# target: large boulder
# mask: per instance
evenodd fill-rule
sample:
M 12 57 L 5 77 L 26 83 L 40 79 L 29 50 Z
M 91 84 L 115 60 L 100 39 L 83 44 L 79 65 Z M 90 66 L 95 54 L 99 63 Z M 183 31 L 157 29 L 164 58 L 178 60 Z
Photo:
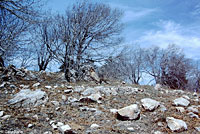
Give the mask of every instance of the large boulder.
M 187 130 L 187 125 L 184 121 L 177 119 L 176 119 L 173 117 L 167 117 L 166 120 L 167 124 L 171 131 L 176 132 L 180 132 L 186 130 Z
M 173 101 L 174 105 L 178 106 L 182 106 L 187 107 L 190 103 L 191 102 L 186 99 L 182 97 L 180 98 L 178 98 Z
M 157 101 L 149 98 L 145 98 L 141 100 L 142 103 L 142 107 L 143 106 L 145 110 L 153 111 L 154 110 L 158 107 L 160 106 L 160 102 Z
M 117 110 L 116 116 L 118 117 L 116 118 L 123 121 L 128 120 L 136 120 L 140 118 L 140 110 L 137 104 L 132 104 L 132 105 L 125 107 L 121 109 Z
M 48 98 L 47 94 L 43 91 L 39 90 L 41 89 L 34 90 L 36 91 L 32 91 L 29 89 L 24 89 L 22 90 L 16 94 L 15 93 L 14 98 L 9 100 L 8 103 L 11 105 L 21 106 L 25 107 L 30 106 L 34 106 L 34 107 L 38 106 L 47 102 Z

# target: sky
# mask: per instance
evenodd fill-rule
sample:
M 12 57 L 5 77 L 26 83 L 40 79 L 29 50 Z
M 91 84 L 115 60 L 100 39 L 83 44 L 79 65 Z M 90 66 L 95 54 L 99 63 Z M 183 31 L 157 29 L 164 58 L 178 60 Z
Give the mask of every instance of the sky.
M 129 45 L 134 45 L 138 44 L 142 47 L 146 47 L 148 48 L 154 46 L 159 46 L 162 48 L 166 48 L 170 44 L 175 44 L 179 46 L 183 49 L 185 53 L 188 58 L 196 59 L 200 59 L 200 0 L 92 0 L 93 2 L 97 2 L 104 3 L 109 5 L 113 8 L 118 8 L 124 11 L 124 15 L 121 21 L 124 23 L 124 29 L 122 35 L 124 38 L 124 44 Z M 45 8 L 53 10 L 52 12 L 64 13 L 67 8 L 78 0 L 49 0 Z

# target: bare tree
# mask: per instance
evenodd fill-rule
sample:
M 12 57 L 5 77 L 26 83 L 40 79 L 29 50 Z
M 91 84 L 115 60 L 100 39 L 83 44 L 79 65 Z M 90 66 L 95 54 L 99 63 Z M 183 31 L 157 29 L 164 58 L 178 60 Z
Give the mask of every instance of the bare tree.
M 11 59 L 10 57 L 13 56 L 24 42 L 26 40 L 21 40 L 24 38 L 25 32 L 29 30 L 28 27 L 29 29 L 30 24 L 34 22 L 36 20 L 38 13 L 37 7 L 39 6 L 40 0 L 1 0 L 0 3 L 0 52 L 1 62 L 2 66 L 4 64 L 4 60 Z
M 57 24 L 56 33 L 59 32 L 59 40 L 55 45 L 51 46 L 47 45 L 49 50 L 63 65 L 65 72 L 66 78 L 69 79 L 69 70 L 73 69 L 78 71 L 81 65 L 89 59 L 94 58 L 90 56 L 99 51 L 103 48 L 119 43 L 118 35 L 119 35 L 122 28 L 121 26 L 120 19 L 122 15 L 121 11 L 116 9 L 112 9 L 108 6 L 104 4 L 94 3 L 83 2 L 79 3 L 73 5 L 73 7 L 67 10 L 65 15 L 58 15 L 56 19 L 58 23 Z

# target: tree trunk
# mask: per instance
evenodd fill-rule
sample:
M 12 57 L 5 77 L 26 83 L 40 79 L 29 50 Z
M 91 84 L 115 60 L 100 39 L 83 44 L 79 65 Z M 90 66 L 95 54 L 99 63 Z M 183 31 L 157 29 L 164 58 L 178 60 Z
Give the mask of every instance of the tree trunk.
M 4 65 L 4 61 L 2 57 L 0 55 L 0 67 L 6 67 Z

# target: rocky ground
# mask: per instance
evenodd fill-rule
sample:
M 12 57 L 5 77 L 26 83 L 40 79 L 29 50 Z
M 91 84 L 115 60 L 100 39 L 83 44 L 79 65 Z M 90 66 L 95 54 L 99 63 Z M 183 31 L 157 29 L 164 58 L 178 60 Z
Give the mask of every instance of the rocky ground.
M 118 82 L 110 82 L 110 84 L 103 84 L 99 85 L 94 82 L 87 82 L 69 83 L 64 80 L 63 74 L 59 73 L 31 72 L 25 70 L 21 72 L 30 77 L 23 76 L 23 79 L 15 78 L 9 81 L 2 81 L 0 84 L 0 133 L 13 133 L 44 134 L 53 134 L 66 133 L 71 134 L 75 133 L 80 134 L 114 134 L 121 133 L 126 134 L 130 133 L 137 134 L 160 134 L 171 133 L 194 134 L 200 133 L 200 107 L 199 94 L 180 90 L 174 90 L 163 88 L 158 84 L 154 87 L 148 86 L 143 86 L 131 85 Z

